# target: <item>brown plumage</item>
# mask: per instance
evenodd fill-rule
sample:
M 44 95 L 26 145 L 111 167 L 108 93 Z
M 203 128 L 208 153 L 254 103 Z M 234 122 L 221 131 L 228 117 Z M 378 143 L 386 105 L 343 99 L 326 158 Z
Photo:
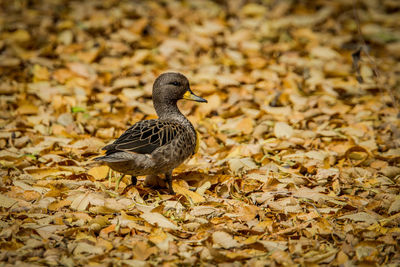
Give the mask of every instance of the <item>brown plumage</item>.
M 136 184 L 136 176 L 145 175 L 155 175 L 164 173 L 167 181 L 170 193 L 174 193 L 172 187 L 172 171 L 184 161 L 195 153 L 197 139 L 197 135 L 193 126 L 190 122 L 179 110 L 177 106 L 177 101 L 181 99 L 187 99 L 199 102 L 207 102 L 206 100 L 193 94 L 190 88 L 188 79 L 183 75 L 179 73 L 164 73 L 157 78 L 153 86 L 153 101 L 154 107 L 159 118 L 154 120 L 144 120 L 138 122 L 132 126 L 113 143 L 104 147 L 103 150 L 106 150 L 106 155 L 95 159 L 95 160 L 104 162 L 112 169 L 132 176 L 132 185 Z

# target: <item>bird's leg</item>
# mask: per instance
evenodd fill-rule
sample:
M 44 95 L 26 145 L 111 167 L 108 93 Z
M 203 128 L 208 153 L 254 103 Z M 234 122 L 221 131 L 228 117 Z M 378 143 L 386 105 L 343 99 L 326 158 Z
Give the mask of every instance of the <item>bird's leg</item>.
M 165 177 L 168 185 L 169 193 L 173 195 L 175 195 L 175 193 L 172 187 L 172 171 L 167 172 L 169 173 L 165 173 Z
M 115 190 L 117 190 L 119 187 L 120 181 L 124 178 L 125 174 L 124 174 L 118 178 L 116 182 Z
M 130 188 L 134 187 L 137 183 L 137 179 L 135 175 L 134 177 L 132 174 L 131 179 L 131 184 L 127 185 L 124 189 L 122 193 L 122 195 L 128 192 Z
M 135 186 L 137 183 L 137 177 L 135 176 L 131 176 L 131 185 Z

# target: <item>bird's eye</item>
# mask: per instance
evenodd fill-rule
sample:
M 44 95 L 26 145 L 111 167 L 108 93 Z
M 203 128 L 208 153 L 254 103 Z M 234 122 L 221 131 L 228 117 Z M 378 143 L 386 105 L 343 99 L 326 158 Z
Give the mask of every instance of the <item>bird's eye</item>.
M 171 84 L 175 86 L 180 86 L 180 83 L 176 81 L 171 82 Z

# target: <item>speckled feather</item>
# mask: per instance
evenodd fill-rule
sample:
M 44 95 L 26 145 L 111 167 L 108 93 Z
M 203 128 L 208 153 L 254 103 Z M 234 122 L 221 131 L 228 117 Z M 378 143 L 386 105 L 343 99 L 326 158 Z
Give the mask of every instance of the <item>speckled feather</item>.
M 138 175 L 157 174 L 164 173 L 179 166 L 185 159 L 193 155 L 195 151 L 197 134 L 189 121 L 184 122 L 180 121 L 147 120 L 145 121 L 140 121 L 132 126 L 113 143 L 104 147 L 103 150 L 106 150 L 106 156 L 97 158 L 96 160 L 107 162 L 110 167 L 115 170 L 130 175 Z

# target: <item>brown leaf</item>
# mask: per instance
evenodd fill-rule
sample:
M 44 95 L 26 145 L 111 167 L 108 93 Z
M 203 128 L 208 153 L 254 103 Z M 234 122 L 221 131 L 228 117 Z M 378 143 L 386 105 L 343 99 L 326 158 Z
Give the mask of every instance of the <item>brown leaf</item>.
M 148 242 L 139 241 L 137 242 L 135 242 L 133 246 L 133 250 L 132 251 L 135 258 L 135 259 L 144 260 L 148 259 L 152 254 L 157 253 L 157 248 L 155 247 L 148 247 L 150 246 L 146 243 Z
M 174 180 L 173 185 L 173 190 L 178 194 L 180 194 L 184 196 L 194 203 L 194 204 L 204 202 L 205 200 L 205 198 L 196 192 L 194 192 L 180 185 L 184 181 L 175 182 Z
M 3 195 L 0 195 L 0 205 L 5 208 L 9 208 L 14 205 L 14 204 L 18 202 L 12 198 L 7 197 Z
M 220 246 L 226 249 L 237 247 L 241 246 L 240 245 L 232 236 L 225 232 L 219 231 L 212 233 L 213 242 L 219 246 Z
M 177 230 L 180 228 L 174 224 L 165 217 L 159 213 L 149 212 L 145 213 L 144 213 L 139 217 L 141 217 L 147 221 L 149 223 L 153 225 L 155 225 L 159 227 L 172 229 L 173 230 Z
M 293 135 L 293 130 L 291 126 L 283 122 L 277 122 L 274 127 L 274 133 L 277 138 L 281 138 L 288 139 Z

